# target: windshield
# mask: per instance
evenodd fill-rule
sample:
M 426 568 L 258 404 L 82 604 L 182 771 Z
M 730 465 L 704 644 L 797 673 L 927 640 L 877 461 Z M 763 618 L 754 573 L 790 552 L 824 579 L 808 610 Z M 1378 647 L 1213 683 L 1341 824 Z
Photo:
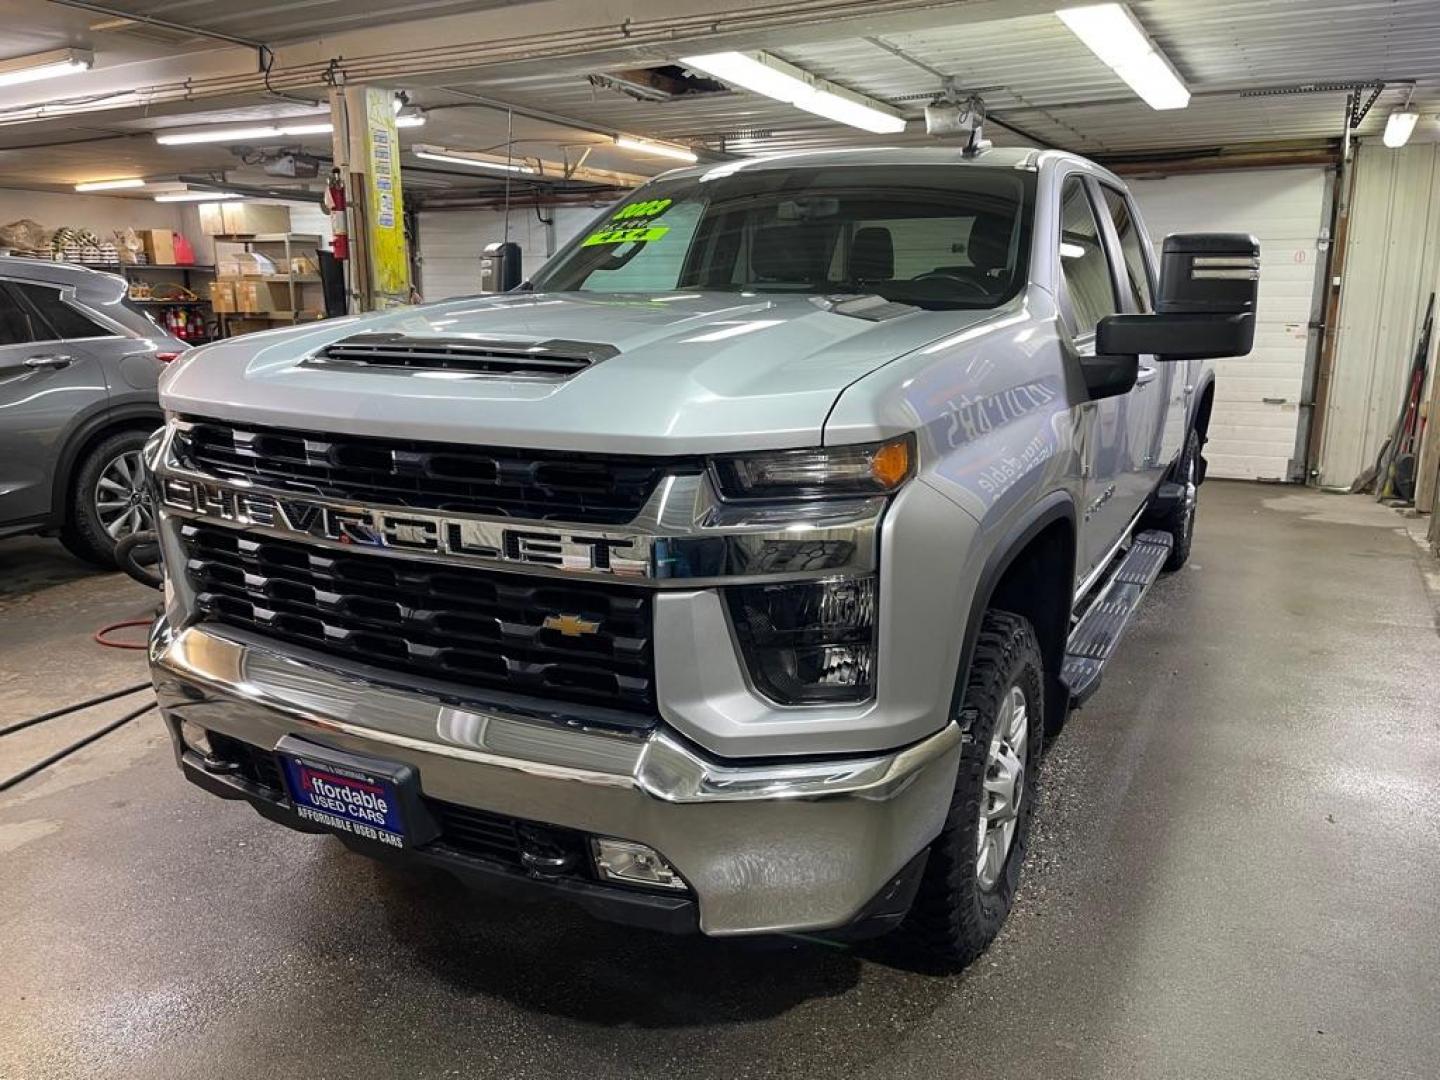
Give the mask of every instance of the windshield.
M 958 165 L 884 167 L 839 165 L 814 168 L 764 169 L 662 180 L 648 185 L 598 219 L 535 277 L 537 290 L 646 293 L 698 290 L 806 294 L 871 294 L 925 308 L 989 308 L 1014 295 L 1024 279 L 1033 173 Z

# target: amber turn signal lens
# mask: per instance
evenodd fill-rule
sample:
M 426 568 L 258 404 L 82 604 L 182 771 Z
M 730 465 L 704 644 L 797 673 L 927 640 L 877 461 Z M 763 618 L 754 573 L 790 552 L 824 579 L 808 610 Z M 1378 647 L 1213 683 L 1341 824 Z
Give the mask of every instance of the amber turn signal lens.
M 897 486 L 909 476 L 911 469 L 911 445 L 908 437 L 902 437 L 881 446 L 874 453 L 871 459 L 871 474 L 885 489 L 891 489 Z

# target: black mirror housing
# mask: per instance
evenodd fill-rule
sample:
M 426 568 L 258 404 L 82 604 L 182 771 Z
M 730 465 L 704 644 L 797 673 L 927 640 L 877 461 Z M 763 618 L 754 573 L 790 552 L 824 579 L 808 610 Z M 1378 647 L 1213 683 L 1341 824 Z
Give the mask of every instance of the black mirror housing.
M 1256 306 L 1259 272 L 1259 242 L 1249 234 L 1204 233 L 1200 234 L 1171 234 L 1163 242 L 1159 294 L 1155 307 L 1157 314 L 1216 315 L 1253 314 Z
M 1154 315 L 1111 315 L 1099 321 L 1095 348 L 1099 354 L 1124 355 L 1146 354 L 1173 361 L 1245 356 L 1253 346 L 1259 270 L 1259 243 L 1251 234 L 1173 234 L 1163 244 L 1160 288 Z
M 1138 378 L 1138 356 L 1132 353 L 1128 355 L 1103 354 L 1079 357 L 1079 363 L 1085 385 L 1090 401 L 1124 395 L 1134 387 Z
M 1097 328 L 1097 353 L 1125 355 L 1150 354 L 1162 360 L 1176 361 L 1244 356 L 1252 350 L 1254 334 L 1254 316 L 1250 313 L 1227 315 L 1164 314 L 1148 315 L 1112 315 L 1101 320 Z

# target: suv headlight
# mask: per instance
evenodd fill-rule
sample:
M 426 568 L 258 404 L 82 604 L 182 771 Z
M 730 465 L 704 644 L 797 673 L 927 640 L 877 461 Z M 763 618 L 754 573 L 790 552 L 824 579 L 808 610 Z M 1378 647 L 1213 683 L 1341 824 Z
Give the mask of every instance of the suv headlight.
M 882 494 L 894 491 L 912 475 L 915 465 L 914 438 L 908 434 L 885 442 L 717 457 L 712 462 L 721 495 L 727 499 L 771 499 L 829 497 Z
M 777 703 L 788 705 L 860 702 L 874 694 L 878 597 L 876 576 L 801 583 L 731 587 L 725 590 L 734 627 L 751 676 L 758 689 Z

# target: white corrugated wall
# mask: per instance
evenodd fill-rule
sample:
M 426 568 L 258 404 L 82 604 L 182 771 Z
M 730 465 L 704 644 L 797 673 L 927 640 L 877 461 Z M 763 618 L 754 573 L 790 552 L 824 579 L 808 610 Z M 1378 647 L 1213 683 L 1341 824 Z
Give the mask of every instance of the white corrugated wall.
M 1322 229 L 1328 226 L 1327 175 L 1323 167 L 1292 167 L 1128 180 L 1158 251 L 1166 234 L 1180 232 L 1249 232 L 1260 240 L 1261 272 L 1255 346 L 1249 357 L 1216 361 L 1216 394 L 1206 453 L 1211 476 L 1274 480 L 1291 479 L 1304 465 L 1293 466 L 1313 306 L 1316 301 L 1317 263 Z
M 486 245 L 506 239 L 504 211 L 487 210 L 421 210 L 418 223 L 422 296 L 428 301 L 475 293 L 479 283 L 479 256 Z M 523 273 L 528 277 L 599 212 L 596 208 L 585 206 L 546 207 L 540 210 L 554 225 L 544 224 L 531 206 L 510 210 L 509 239 L 521 247 Z
M 1345 487 L 1374 462 L 1399 413 L 1425 303 L 1440 277 L 1440 145 L 1429 143 L 1393 150 L 1376 140 L 1363 143 L 1357 150 L 1340 306 L 1319 463 L 1321 485 Z

